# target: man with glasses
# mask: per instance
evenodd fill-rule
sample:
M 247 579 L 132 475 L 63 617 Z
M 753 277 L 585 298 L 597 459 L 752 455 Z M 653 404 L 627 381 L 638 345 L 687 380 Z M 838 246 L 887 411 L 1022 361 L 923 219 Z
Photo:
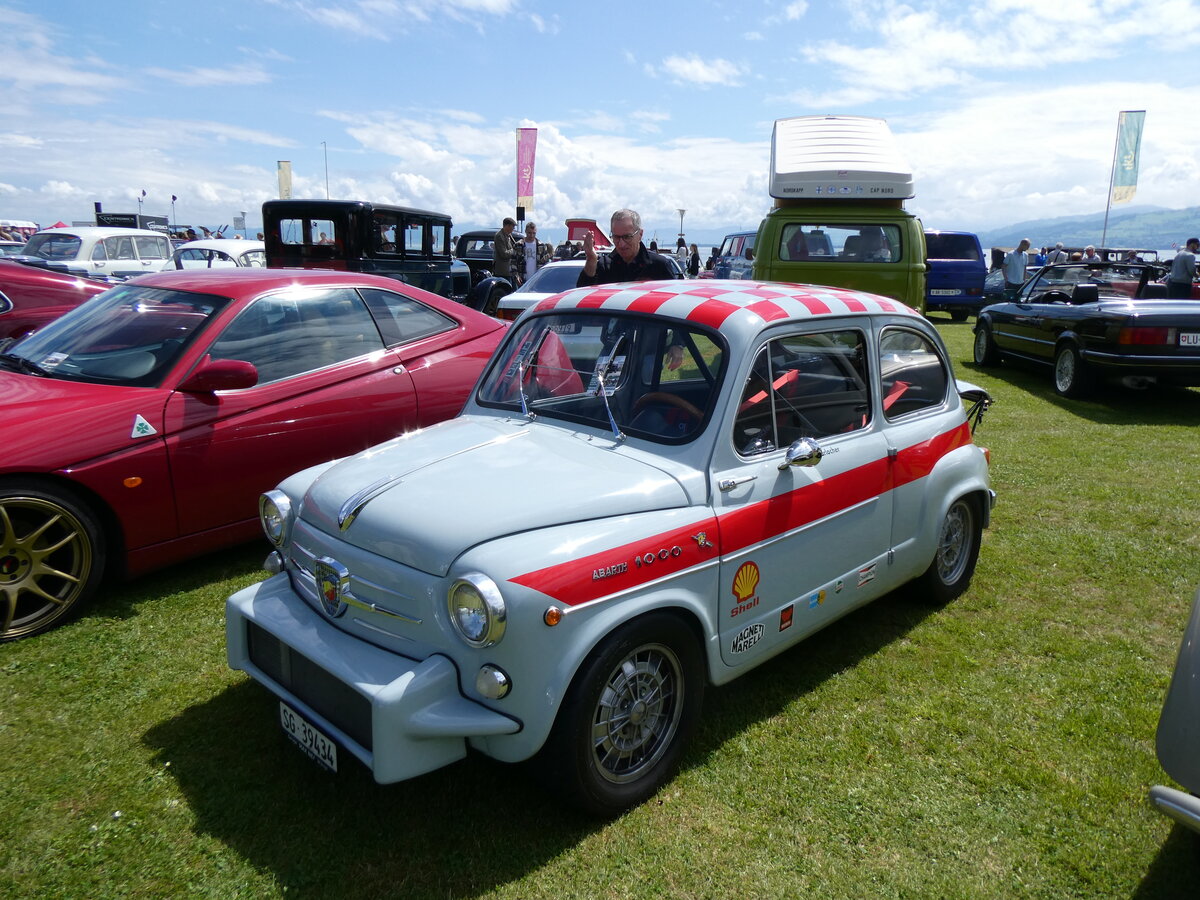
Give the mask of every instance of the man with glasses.
M 640 214 L 630 209 L 621 209 L 613 213 L 610 224 L 610 233 L 615 245 L 614 251 L 601 257 L 597 254 L 592 233 L 586 233 L 584 239 L 585 264 L 577 280 L 577 286 L 624 282 L 673 279 L 676 273 L 666 258 L 647 249 L 641 241 L 642 231 Z

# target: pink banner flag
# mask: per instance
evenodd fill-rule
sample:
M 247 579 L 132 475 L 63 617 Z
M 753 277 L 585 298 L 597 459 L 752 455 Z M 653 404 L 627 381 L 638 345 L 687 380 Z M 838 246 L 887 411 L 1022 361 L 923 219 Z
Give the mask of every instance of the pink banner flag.
M 533 208 L 534 186 L 534 172 L 537 132 L 537 128 L 518 128 L 516 132 L 517 144 L 517 205 L 525 207 L 527 211 Z

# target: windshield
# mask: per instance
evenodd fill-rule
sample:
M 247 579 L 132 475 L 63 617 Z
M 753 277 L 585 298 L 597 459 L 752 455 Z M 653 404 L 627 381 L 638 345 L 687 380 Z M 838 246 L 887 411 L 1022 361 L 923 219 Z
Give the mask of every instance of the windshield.
M 544 293 L 549 294 L 558 293 L 575 287 L 583 265 L 566 265 L 556 266 L 552 265 L 538 270 L 520 289 L 522 293 Z
M 621 437 L 627 434 L 663 443 L 685 443 L 699 435 L 707 421 L 718 396 L 726 355 L 724 342 L 718 333 L 673 320 L 585 310 L 572 310 L 534 316 L 517 325 L 493 360 L 477 395 L 480 405 L 510 409 L 531 416 L 542 416 L 593 426 Z
M 65 380 L 134 386 L 155 386 L 205 325 L 230 301 L 223 297 L 155 288 L 120 285 L 96 297 L 9 348 L 0 357 L 0 362 L 10 367 Z
M 1045 266 L 1027 284 L 1022 290 L 1022 296 L 1034 299 L 1047 291 L 1060 291 L 1072 294 L 1075 287 L 1081 284 L 1097 284 L 1098 292 L 1107 295 L 1138 296 L 1148 281 L 1155 279 L 1158 273 L 1154 267 L 1137 264 L 1069 264 Z

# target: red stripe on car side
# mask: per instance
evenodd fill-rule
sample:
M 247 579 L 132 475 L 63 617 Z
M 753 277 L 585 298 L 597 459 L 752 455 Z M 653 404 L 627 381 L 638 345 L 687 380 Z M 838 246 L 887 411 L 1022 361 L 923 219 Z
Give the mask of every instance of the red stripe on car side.
M 710 517 L 693 524 L 618 547 L 514 577 L 510 581 L 544 593 L 569 606 L 585 603 L 613 593 L 635 587 L 716 558 L 717 554 L 717 526 L 715 518 Z M 706 534 L 708 546 L 701 547 L 696 535 Z M 671 555 L 674 547 L 679 547 L 679 555 Z M 650 563 L 643 560 L 648 554 L 651 558 Z
M 717 553 L 730 554 L 844 510 L 889 490 L 928 475 L 941 456 L 972 442 L 969 426 L 965 423 L 953 430 L 900 451 L 894 465 L 885 458 L 714 518 L 710 517 L 681 528 L 511 578 L 512 582 L 541 592 L 571 607 L 638 586 L 715 558 Z M 654 563 L 636 566 L 635 559 L 648 553 L 656 555 Z M 702 548 L 696 536 L 702 532 L 718 547 Z M 620 573 L 597 575 L 623 563 L 625 567 Z M 673 546 L 682 548 L 678 557 L 668 553 Z M 669 557 L 660 560 L 657 555 L 666 548 Z

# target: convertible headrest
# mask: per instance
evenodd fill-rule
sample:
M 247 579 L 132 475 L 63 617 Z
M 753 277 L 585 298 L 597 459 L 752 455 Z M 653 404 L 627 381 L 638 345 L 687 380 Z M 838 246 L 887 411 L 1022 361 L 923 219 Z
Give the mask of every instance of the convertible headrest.
M 1072 304 L 1079 304 L 1098 301 L 1099 297 L 1099 292 L 1098 285 L 1093 283 L 1082 283 L 1075 286 L 1072 293 Z
M 1145 285 L 1141 296 L 1146 299 L 1157 298 L 1167 298 L 1168 295 L 1167 284 L 1159 282 L 1150 282 Z

